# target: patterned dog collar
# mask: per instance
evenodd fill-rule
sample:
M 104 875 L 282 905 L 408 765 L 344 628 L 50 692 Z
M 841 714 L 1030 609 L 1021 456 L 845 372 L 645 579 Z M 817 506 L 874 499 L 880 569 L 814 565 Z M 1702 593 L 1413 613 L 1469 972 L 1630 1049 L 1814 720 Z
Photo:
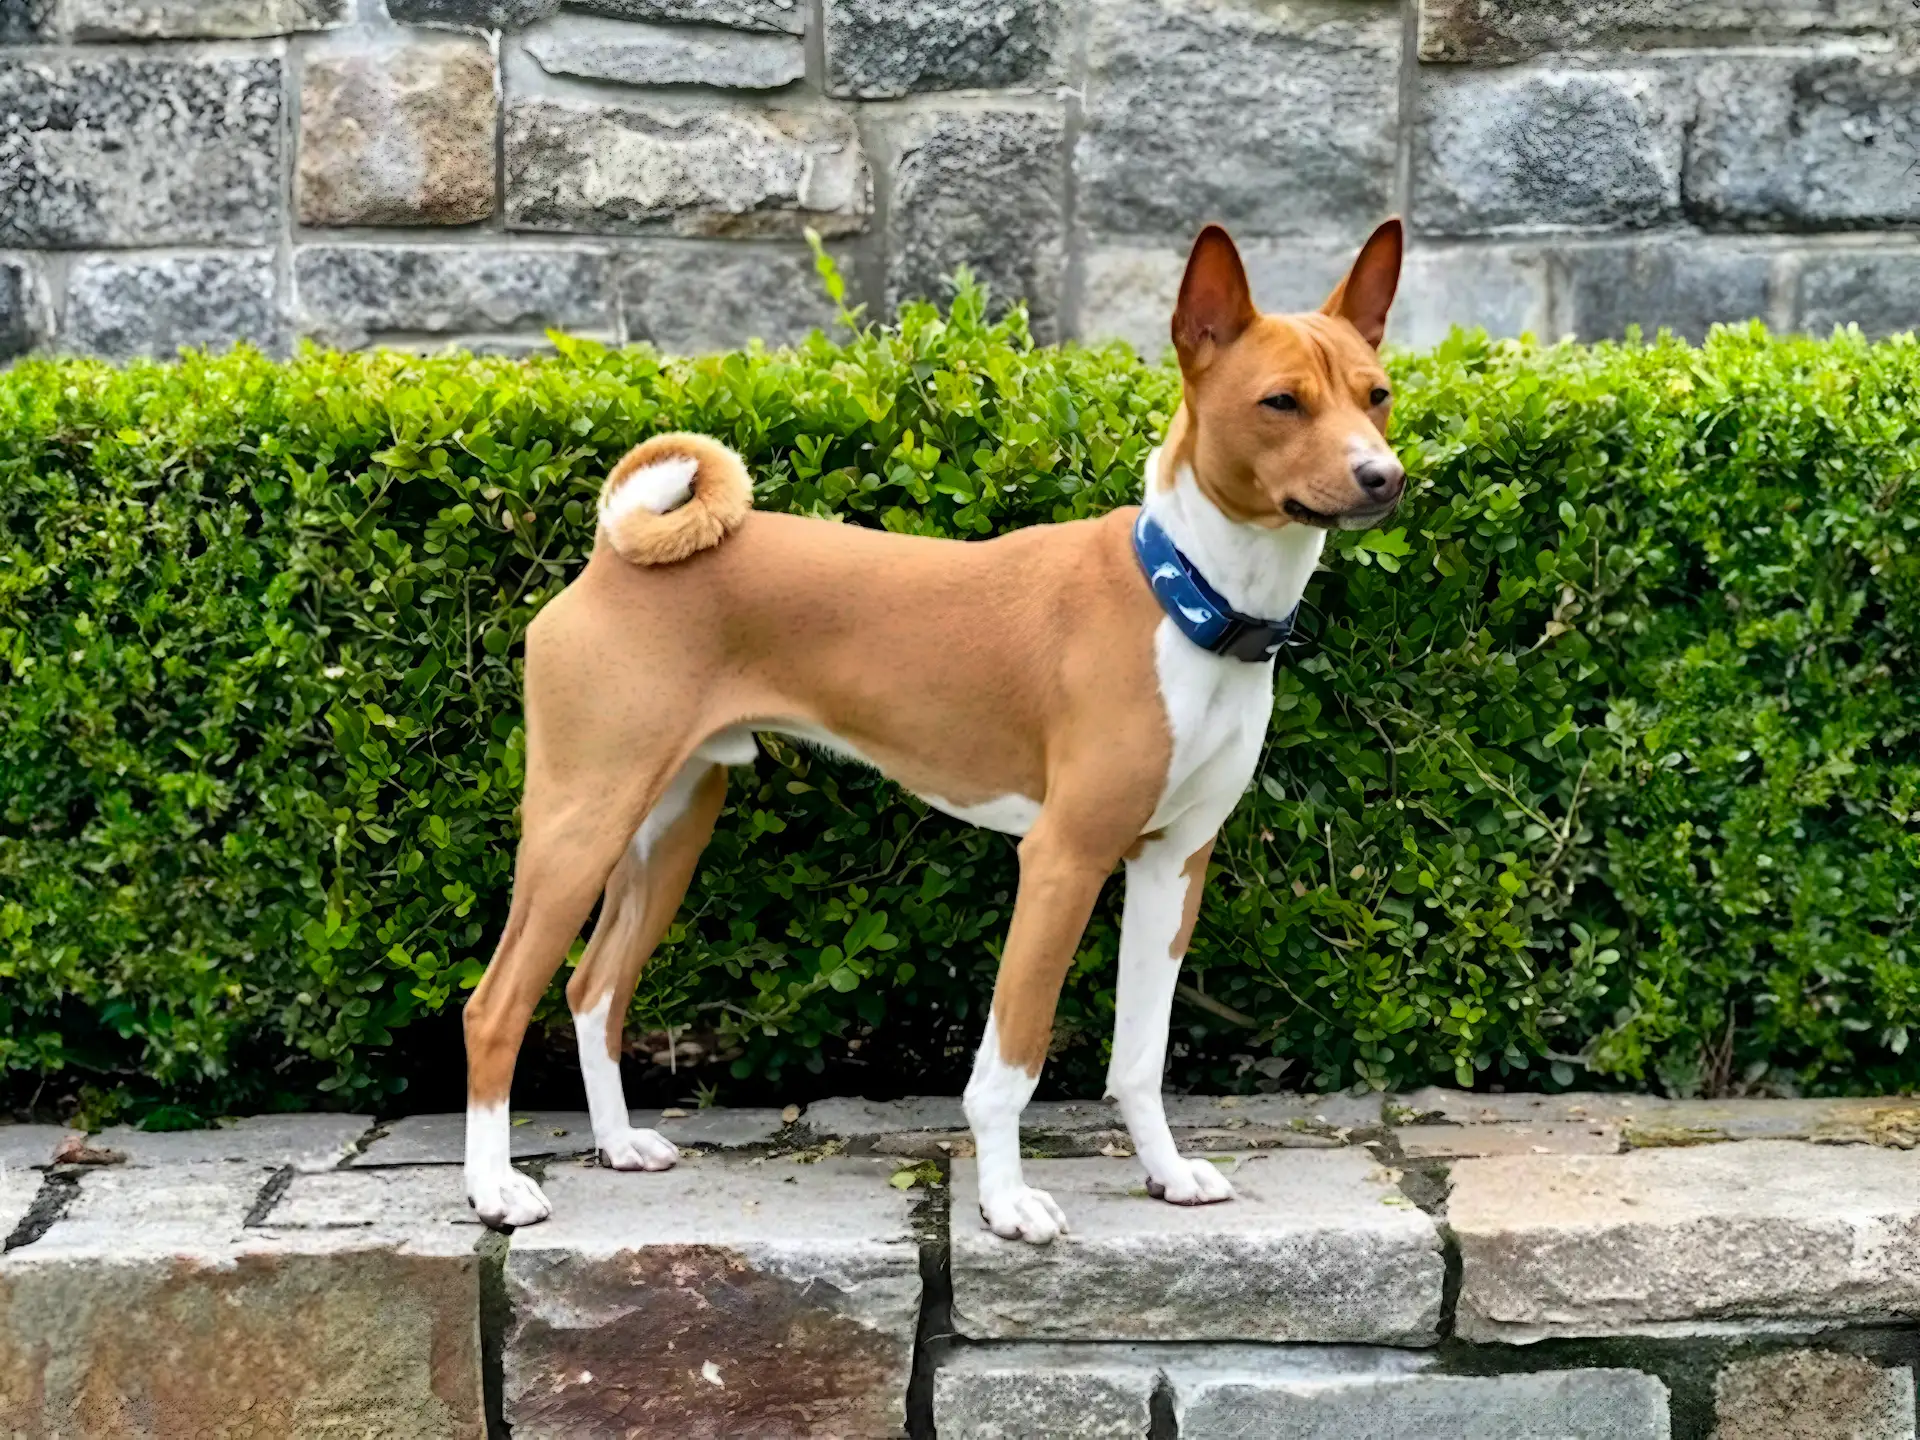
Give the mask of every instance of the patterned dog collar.
M 1133 549 L 1145 575 L 1164 612 L 1190 641 L 1207 651 L 1249 662 L 1272 661 L 1292 638 L 1299 609 L 1278 620 L 1253 618 L 1234 610 L 1206 580 L 1157 521 L 1143 507 L 1133 529 Z

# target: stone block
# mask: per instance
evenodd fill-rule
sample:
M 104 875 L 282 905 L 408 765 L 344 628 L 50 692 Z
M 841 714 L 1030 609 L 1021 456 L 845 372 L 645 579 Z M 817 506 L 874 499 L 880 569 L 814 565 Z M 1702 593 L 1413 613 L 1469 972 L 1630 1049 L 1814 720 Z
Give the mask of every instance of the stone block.
M 1498 1125 L 1456 1126 L 1440 1125 L 1403 1127 L 1392 1132 L 1401 1158 L 1407 1161 L 1451 1160 L 1506 1155 L 1612 1155 L 1623 1149 L 1619 1126 L 1594 1122 L 1573 1124 L 1521 1123 Z
M 462 224 L 483 219 L 494 212 L 496 114 L 494 64 L 489 44 L 479 38 L 453 37 L 357 53 L 322 53 L 309 58 L 304 69 L 296 195 L 298 218 L 306 225 Z
M 45 1179 L 39 1171 L 22 1167 L 0 1165 L 0 1243 L 4 1243 L 12 1235 L 25 1219 L 40 1193 Z
M 295 249 L 293 269 L 300 329 L 343 349 L 364 345 L 372 335 L 397 332 L 456 334 L 558 329 L 608 331 L 614 322 L 612 262 L 606 250 L 551 246 L 309 245 Z M 430 1122 L 440 1125 L 456 1160 L 463 1140 L 464 1115 L 400 1121 L 401 1126 Z M 571 1116 L 567 1123 L 590 1137 L 583 1116 Z
M 838 311 L 823 289 L 810 252 L 728 243 L 710 246 L 663 242 L 629 252 L 619 283 L 626 340 L 646 341 L 670 353 L 699 354 L 739 348 L 755 338 L 773 347 L 797 342 L 815 329 L 831 330 Z M 701 1111 L 688 1120 L 715 1112 Z
M 1399 118 L 1400 7 L 1384 0 L 1355 0 L 1335 7 L 1226 5 L 1199 0 L 1097 0 L 1089 16 L 1084 126 L 1075 150 L 1079 219 L 1098 240 L 1143 235 L 1184 244 L 1206 220 L 1223 222 L 1241 239 L 1265 235 L 1363 235 L 1390 209 Z
M 281 61 L 267 56 L 200 55 L 184 57 L 160 52 L 0 55 L 0 113 L 7 116 L 5 139 L 0 141 L 0 244 L 55 247 L 232 244 L 270 241 L 278 229 L 281 211 Z
M 1429 1440 L 1442 1436 L 1498 1436 L 1505 1440 L 1668 1440 L 1670 1429 L 1667 1388 L 1655 1377 L 1631 1370 L 1590 1369 L 1490 1376 L 1458 1376 L 1423 1373 L 1390 1354 L 1357 1352 L 1343 1363 L 1320 1355 L 1280 1355 L 1253 1365 L 1237 1360 L 1168 1365 L 1179 1435 L 1185 1440 L 1218 1440 L 1285 1435 L 1291 1440 L 1345 1440 L 1358 1435 L 1373 1440 Z
M 1442 234 L 1471 234 L 1570 228 L 1637 228 L 1675 219 L 1680 213 L 1682 154 L 1692 95 L 1680 78 L 1667 70 L 1425 71 L 1420 75 L 1421 113 L 1414 149 L 1414 214 L 1420 231 Z
M 547 73 L 641 85 L 694 84 L 749 90 L 780 88 L 805 76 L 804 43 L 796 36 L 632 24 L 592 17 L 567 16 L 548 21 L 526 33 L 521 43 Z
M 1535 1093 L 1478 1093 L 1433 1086 L 1387 1097 L 1384 1110 L 1389 1121 L 1397 1125 L 1436 1123 L 1459 1125 L 1526 1123 L 1564 1123 L 1590 1121 L 1626 1124 L 1646 1114 L 1663 1113 L 1675 1103 L 1661 1097 L 1624 1093 L 1593 1092 Z M 1742 1107 L 1759 1102 L 1741 1101 Z
M 801 0 L 568 0 L 569 8 L 620 19 L 693 23 L 756 31 L 773 31 L 799 35 L 806 29 L 806 10 Z
M 384 1133 L 369 1141 L 349 1163 L 354 1167 L 459 1164 L 464 1160 L 465 1114 L 455 1113 L 410 1116 L 383 1125 Z M 529 1112 L 511 1111 L 511 1156 L 514 1161 L 586 1154 L 593 1149 L 592 1129 L 586 1112 Z
M 1912 1440 L 1916 1432 L 1915 1380 L 1910 1367 L 1887 1368 L 1860 1357 L 1801 1349 L 1730 1363 L 1716 1376 L 1714 1440 Z
M 386 9 L 393 20 L 405 23 L 497 29 L 521 26 L 552 15 L 559 9 L 560 0 L 386 0 Z
M 1816 336 L 1830 333 L 1835 326 L 1857 324 L 1869 336 L 1878 337 L 1920 329 L 1920 253 L 1909 248 L 1866 251 L 1817 252 L 1806 257 L 1801 270 L 1797 325 Z M 1904 1117 L 1893 1111 L 1883 1113 L 1873 1127 L 1880 1135 L 1920 1136 L 1920 1116 L 1911 1107 Z
M 1000 1240 L 978 1220 L 977 1174 L 971 1160 L 954 1163 L 951 1245 L 956 1329 L 975 1338 L 1174 1340 L 1252 1339 L 1428 1345 L 1436 1342 L 1443 1266 L 1435 1223 L 1399 1192 L 1391 1175 L 1358 1150 L 1264 1153 L 1229 1161 L 1238 1199 L 1215 1206 L 1181 1208 L 1148 1198 L 1137 1164 L 1127 1159 L 1027 1160 L 1027 1182 L 1051 1193 L 1067 1213 L 1068 1234 L 1049 1247 Z
M 809 226 L 829 236 L 855 232 L 866 226 L 872 182 L 851 116 L 836 110 L 780 110 L 641 99 L 619 104 L 528 98 L 509 104 L 506 132 L 507 220 L 510 228 L 615 233 L 658 231 L 705 236 L 796 234 Z
M 54 1152 L 65 1140 L 83 1133 L 65 1126 L 30 1124 L 0 1124 L 0 1172 L 49 1166 Z M 0 266 L 0 283 L 4 283 L 5 268 Z
M 285 349 L 285 333 L 277 301 L 273 252 L 264 250 L 134 257 L 90 256 L 76 261 L 69 273 L 62 348 L 119 359 L 142 355 L 168 357 L 180 348 L 224 349 L 243 341 L 275 354 Z
M 331 1169 L 345 1159 L 373 1123 L 367 1116 L 327 1114 L 289 1114 L 246 1117 L 215 1128 L 170 1132 L 148 1132 L 125 1126 L 112 1127 L 90 1140 L 90 1145 L 126 1156 L 125 1164 L 136 1167 L 232 1162 L 270 1171 L 290 1166 L 301 1173 Z
M 1056 339 L 1066 262 L 1065 201 L 1067 160 L 1064 116 L 1051 108 L 927 111 L 904 116 L 893 131 L 892 199 L 889 217 L 889 299 L 894 305 L 907 298 L 951 299 L 947 276 L 964 263 L 989 287 L 996 310 L 1025 299 L 1038 338 Z
M 1546 258 L 1535 248 L 1510 245 L 1416 245 L 1405 257 L 1400 285 L 1390 319 L 1388 338 L 1395 343 L 1424 349 L 1439 344 L 1457 326 L 1465 329 L 1480 328 L 1496 339 L 1548 332 L 1550 286 Z
M 50 330 L 45 284 L 37 263 L 24 257 L 0 257 L 0 363 L 24 353 L 42 341 Z M 0 1158 L 8 1152 L 8 1130 L 46 1127 L 0 1127 Z M 27 1138 L 21 1135 L 15 1143 Z
M 333 1231 L 251 1232 L 242 1227 L 261 1180 L 238 1165 L 183 1165 L 159 1169 L 88 1173 L 65 1214 L 40 1240 L 0 1258 L 0 1432 L 39 1435 L 173 1435 L 207 1437 L 382 1434 L 479 1440 L 485 1434 L 478 1321 L 478 1263 L 469 1238 L 439 1244 L 431 1237 L 381 1240 Z
M 1453 1168 L 1448 1217 L 1463 1260 L 1457 1332 L 1469 1340 L 1520 1343 L 1561 1336 L 1698 1334 L 1754 1325 L 1798 1326 L 1885 1321 L 1920 1307 L 1920 1155 L 1893 1150 L 1757 1140 L 1743 1143 L 1628 1152 L 1618 1156 L 1528 1156 L 1459 1161 Z
M 908 1223 L 914 1197 L 888 1186 L 892 1162 L 841 1158 L 809 1164 L 702 1157 L 657 1174 L 628 1174 L 570 1165 L 549 1170 L 545 1184 L 555 1217 L 514 1236 L 505 1275 L 514 1314 L 504 1351 L 506 1418 L 520 1440 L 603 1434 L 896 1436 L 901 1430 L 921 1293 L 918 1247 Z
M 1000 89 L 1042 86 L 1065 78 L 1059 55 L 1063 17 L 1059 0 L 1009 0 L 989 7 L 972 0 L 824 0 L 826 87 L 831 95 L 868 99 L 900 97 L 914 92 L 965 89 Z
M 1420 0 L 1419 53 L 1421 60 L 1483 63 L 1512 61 L 1557 51 L 1630 49 L 1643 47 L 1818 40 L 1848 35 L 1886 35 L 1913 18 L 1900 0 L 1740 0 L 1523 0 Z
M 443 1167 L 405 1167 L 389 1169 L 342 1170 L 296 1175 L 281 1193 L 264 1197 L 272 1203 L 252 1220 L 262 1235 L 351 1238 L 372 1237 L 405 1243 L 433 1253 L 464 1253 L 473 1249 L 485 1230 L 467 1202 L 460 1173 Z
M 1586 340 L 1622 339 L 1630 326 L 1638 325 L 1649 340 L 1662 328 L 1697 344 L 1715 323 L 1738 324 L 1771 314 L 1773 256 L 1769 252 L 1693 240 L 1651 241 L 1560 248 L 1552 256 L 1553 285 L 1563 330 Z
M 1920 150 L 1920 54 L 1869 55 L 1825 53 L 1792 58 L 1742 58 L 1705 66 L 1699 80 L 1699 109 L 1688 152 L 1686 194 L 1689 210 L 1702 221 L 1744 228 L 1842 228 L 1910 225 L 1920 221 L 1920 186 L 1910 162 Z
M 1123 1345 L 981 1345 L 952 1352 L 940 1361 L 934 1377 L 933 1406 L 936 1432 L 969 1440 L 1026 1440 L 1032 1436 L 1051 1440 L 1141 1440 L 1151 1431 L 1151 1399 L 1160 1377 L 1160 1356 L 1140 1348 Z
M 79 40 L 201 39 L 245 39 L 330 29 L 345 24 L 351 17 L 351 0 L 58 0 L 58 31 Z

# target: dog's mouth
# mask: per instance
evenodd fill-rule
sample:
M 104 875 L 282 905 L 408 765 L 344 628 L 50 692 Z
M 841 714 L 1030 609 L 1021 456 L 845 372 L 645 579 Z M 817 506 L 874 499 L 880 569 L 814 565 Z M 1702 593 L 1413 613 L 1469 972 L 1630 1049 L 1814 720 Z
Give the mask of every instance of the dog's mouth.
M 1362 530 L 1373 528 L 1392 514 L 1397 507 L 1398 499 L 1383 505 L 1352 509 L 1337 513 L 1319 511 L 1290 498 L 1283 503 L 1283 509 L 1288 517 L 1298 522 L 1325 529 Z

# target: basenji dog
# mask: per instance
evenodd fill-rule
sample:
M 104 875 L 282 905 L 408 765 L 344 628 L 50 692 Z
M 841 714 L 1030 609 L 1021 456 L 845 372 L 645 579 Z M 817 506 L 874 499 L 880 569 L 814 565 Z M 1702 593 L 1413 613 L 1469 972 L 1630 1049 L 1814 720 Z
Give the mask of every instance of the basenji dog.
M 1399 504 L 1406 474 L 1386 439 L 1392 389 L 1377 354 L 1400 273 L 1403 233 L 1397 218 L 1378 227 L 1319 313 L 1268 316 L 1255 309 L 1240 256 L 1224 229 L 1203 229 L 1188 260 L 1171 325 L 1184 391 L 1163 443 L 1147 460 L 1143 506 L 965 543 L 751 510 L 751 482 L 737 455 L 703 436 L 658 434 L 628 453 L 604 483 L 595 551 L 579 576 L 532 621 L 525 653 L 526 765 L 521 837 L 509 915 L 494 958 L 464 1011 L 469 1077 L 465 1178 L 470 1204 L 491 1225 L 525 1226 L 551 1213 L 537 1184 L 510 1164 L 508 1094 L 523 1030 L 597 899 L 598 923 L 567 987 L 599 1158 L 614 1169 L 663 1170 L 678 1158 L 670 1141 L 630 1124 L 618 1068 L 624 1019 L 642 967 L 668 928 L 722 807 L 727 767 L 753 759 L 756 732 L 778 732 L 870 765 L 946 814 L 1018 837 L 1018 894 L 964 1108 L 975 1139 L 981 1216 L 996 1235 L 1045 1244 L 1066 1229 L 1059 1205 L 1023 1180 L 1018 1126 L 1049 1050 L 1057 996 L 1100 889 L 1123 861 L 1126 884 L 1108 1093 L 1117 1103 L 1153 1196 L 1182 1206 L 1229 1200 L 1232 1186 L 1211 1163 L 1178 1153 L 1160 1094 L 1176 980 L 1195 922 L 1213 839 L 1253 778 L 1273 704 L 1274 667 L 1330 529 L 1372 527 Z

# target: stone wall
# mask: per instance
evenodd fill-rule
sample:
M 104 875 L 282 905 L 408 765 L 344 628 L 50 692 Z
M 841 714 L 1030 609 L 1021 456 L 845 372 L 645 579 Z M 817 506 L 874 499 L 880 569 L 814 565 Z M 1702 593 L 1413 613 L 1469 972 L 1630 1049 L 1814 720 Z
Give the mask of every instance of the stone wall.
M 1120 336 L 1157 353 L 1189 236 L 1208 218 L 1231 225 L 1269 308 L 1316 303 L 1374 221 L 1397 209 L 1415 236 L 1396 338 L 1429 344 L 1452 322 L 1597 337 L 1664 323 L 1696 337 L 1713 321 L 1763 317 L 1776 327 L 1902 329 L 1920 322 L 1920 12 L 1907 0 L 701 0 L 0 0 L 0 358 L 38 347 L 125 355 L 242 338 L 281 352 L 299 335 L 341 344 L 537 346 L 546 327 L 692 350 L 792 338 L 831 318 L 800 233 L 819 230 L 873 314 L 969 263 L 1003 296 L 1024 295 L 1042 335 Z

